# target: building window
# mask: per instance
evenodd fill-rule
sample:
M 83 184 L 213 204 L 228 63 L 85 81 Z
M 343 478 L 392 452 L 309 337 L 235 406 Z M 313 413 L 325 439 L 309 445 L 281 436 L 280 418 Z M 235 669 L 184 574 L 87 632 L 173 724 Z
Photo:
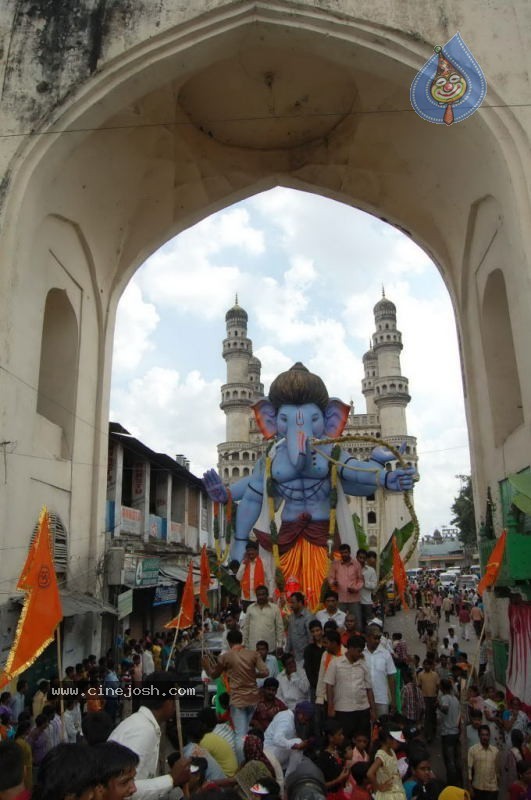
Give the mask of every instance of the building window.
M 53 289 L 49 291 L 46 299 L 43 322 L 37 402 L 37 412 L 63 430 L 62 443 L 63 457 L 69 458 L 71 454 L 73 435 L 78 368 L 78 328 L 76 316 L 65 290 Z
M 54 566 L 58 577 L 66 575 L 68 562 L 68 539 L 66 529 L 59 515 L 49 510 L 50 531 L 52 542 Z M 37 534 L 39 523 L 37 522 L 34 528 L 31 540 L 32 544 Z
M 239 468 L 237 467 L 233 467 L 232 472 L 232 477 L 239 477 L 240 473 Z
M 367 515 L 367 524 L 372 525 L 376 524 L 377 519 L 376 514 L 376 512 L 372 511 L 369 511 Z

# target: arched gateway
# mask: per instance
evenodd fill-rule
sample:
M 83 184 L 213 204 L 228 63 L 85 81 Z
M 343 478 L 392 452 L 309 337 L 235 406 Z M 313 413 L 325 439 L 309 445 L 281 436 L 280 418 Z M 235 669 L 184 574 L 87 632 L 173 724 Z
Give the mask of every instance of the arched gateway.
M 103 553 L 108 404 L 115 311 L 121 292 L 138 265 L 164 241 L 210 213 L 276 184 L 316 192 L 374 213 L 410 234 L 436 260 L 452 299 L 459 333 L 478 518 L 483 518 L 488 486 L 496 497 L 499 480 L 530 465 L 531 367 L 531 310 L 529 196 L 529 32 L 531 11 L 525 0 L 491 3 L 372 2 L 368 0 L 245 2 L 202 0 L 191 3 L 76 0 L 55 4 L 23 1 L 3 7 L 4 55 L 0 154 L 3 171 L 0 245 L 1 427 L 1 530 L 0 580 L 5 597 L 12 590 L 42 502 L 54 503 L 70 532 L 70 576 L 81 589 Z M 410 82 L 435 45 L 446 42 L 458 29 L 486 74 L 489 90 L 484 106 L 467 120 L 449 128 L 421 121 L 408 104 Z M 507 639 L 506 613 L 492 622 L 492 634 Z

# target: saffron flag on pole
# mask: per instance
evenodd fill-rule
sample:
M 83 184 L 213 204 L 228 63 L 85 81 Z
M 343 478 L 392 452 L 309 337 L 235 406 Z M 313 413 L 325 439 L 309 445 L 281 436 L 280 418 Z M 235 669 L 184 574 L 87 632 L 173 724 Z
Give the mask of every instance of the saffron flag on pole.
M 194 613 L 194 607 L 195 603 L 194 598 L 193 571 L 193 565 L 190 561 L 188 573 L 181 600 L 181 606 L 178 615 L 164 626 L 165 628 L 184 629 L 191 627 L 193 625 Z
M 12 648 L 8 656 L 3 673 L 0 677 L 0 687 L 5 685 L 31 665 L 54 638 L 54 632 L 63 618 L 62 608 L 53 559 L 53 552 L 47 508 L 43 508 L 39 520 L 38 529 L 34 540 L 31 545 L 17 585 L 17 589 L 27 592 Z
M 210 566 L 207 552 L 206 545 L 203 545 L 201 553 L 200 566 L 200 600 L 204 607 L 208 607 L 208 592 L 210 585 Z
M 395 536 L 393 534 L 392 541 L 393 569 L 393 577 L 399 597 L 401 598 L 402 604 L 405 609 L 409 609 L 405 594 L 407 586 L 407 578 L 404 565 L 397 544 Z
M 484 574 L 477 587 L 477 593 L 481 596 L 485 590 L 495 584 L 501 569 L 505 550 L 507 533 L 503 530 L 494 547 L 489 558 Z

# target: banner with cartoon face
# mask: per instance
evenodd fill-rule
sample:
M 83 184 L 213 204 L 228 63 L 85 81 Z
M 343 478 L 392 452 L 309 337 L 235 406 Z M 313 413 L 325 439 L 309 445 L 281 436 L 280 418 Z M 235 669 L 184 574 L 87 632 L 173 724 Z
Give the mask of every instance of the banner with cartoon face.
M 487 84 L 482 70 L 460 35 L 458 32 L 443 46 L 434 47 L 434 53 L 417 74 L 412 83 L 410 93 L 411 104 L 418 115 L 429 122 L 448 125 L 464 120 L 478 109 L 486 96 Z

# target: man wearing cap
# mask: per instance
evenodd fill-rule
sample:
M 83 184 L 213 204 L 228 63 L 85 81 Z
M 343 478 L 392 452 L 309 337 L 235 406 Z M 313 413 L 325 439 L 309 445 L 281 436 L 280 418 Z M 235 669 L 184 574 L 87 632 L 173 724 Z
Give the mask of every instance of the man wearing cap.
M 295 769 L 302 759 L 304 751 L 308 745 L 308 740 L 301 737 L 300 733 L 305 735 L 314 712 L 314 705 L 308 701 L 304 701 L 297 704 L 294 711 L 288 709 L 277 714 L 272 721 L 265 732 L 264 739 L 264 751 L 271 751 L 285 771 L 286 776 Z
M 249 541 L 246 546 L 244 558 L 236 573 L 236 579 L 240 582 L 241 592 L 241 598 L 244 612 L 253 603 L 257 601 L 256 589 L 260 586 L 266 586 L 269 592 L 271 585 L 271 579 L 266 566 L 260 557 L 258 544 L 254 541 Z
M 363 654 L 369 670 L 374 697 L 376 716 L 380 717 L 389 713 L 390 709 L 395 703 L 395 677 L 397 670 L 392 656 L 388 649 L 381 643 L 382 635 L 381 629 L 375 625 L 371 625 L 367 628 L 366 639 L 366 644 Z

